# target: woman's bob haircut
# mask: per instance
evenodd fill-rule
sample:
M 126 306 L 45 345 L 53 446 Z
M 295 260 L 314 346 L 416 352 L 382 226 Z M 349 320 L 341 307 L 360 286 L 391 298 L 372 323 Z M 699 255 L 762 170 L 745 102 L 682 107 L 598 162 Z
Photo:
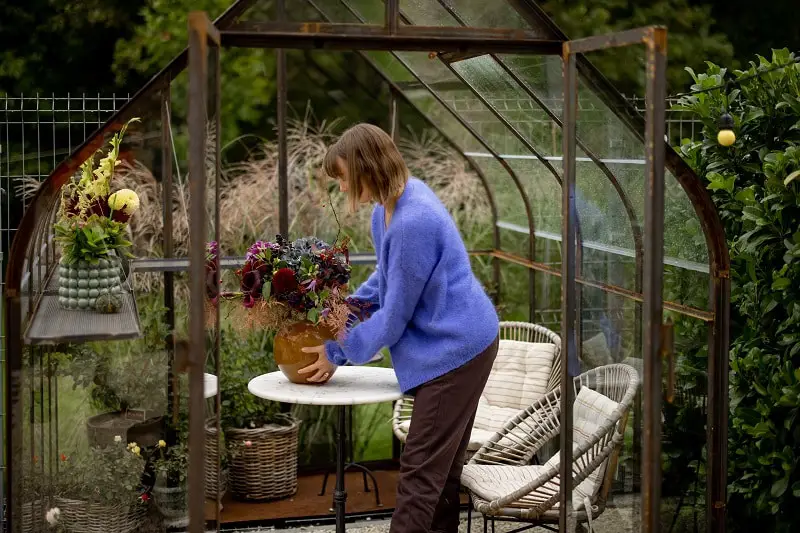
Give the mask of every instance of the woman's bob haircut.
M 327 175 L 337 179 L 346 179 L 349 206 L 352 211 L 356 210 L 365 189 L 369 195 L 371 200 L 384 205 L 395 200 L 402 192 L 409 178 L 408 169 L 392 138 L 382 129 L 373 125 L 362 123 L 354 126 L 343 133 L 336 143 L 329 148 L 324 160 L 324 169 Z M 338 159 L 343 160 L 347 170 L 344 176 Z

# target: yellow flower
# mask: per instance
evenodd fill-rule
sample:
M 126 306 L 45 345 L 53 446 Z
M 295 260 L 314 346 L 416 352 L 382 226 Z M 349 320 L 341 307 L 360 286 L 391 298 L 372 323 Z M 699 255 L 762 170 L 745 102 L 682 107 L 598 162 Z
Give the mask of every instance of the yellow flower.
M 163 440 L 159 440 L 158 443 L 159 448 L 165 448 L 166 446 L 166 442 Z
M 115 211 L 121 211 L 130 216 L 131 215 L 138 210 L 140 203 L 138 196 L 133 190 L 127 189 L 121 189 L 110 196 L 108 200 L 108 204 L 111 209 Z
M 131 448 L 131 451 L 133 454 L 138 456 L 140 453 L 140 447 L 137 445 L 136 445 Z

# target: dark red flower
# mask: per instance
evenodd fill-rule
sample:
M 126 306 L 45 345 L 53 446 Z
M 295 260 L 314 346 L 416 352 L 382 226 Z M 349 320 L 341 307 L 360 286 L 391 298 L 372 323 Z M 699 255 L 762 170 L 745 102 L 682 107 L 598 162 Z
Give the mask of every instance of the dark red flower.
M 298 284 L 295 273 L 291 268 L 281 268 L 273 275 L 272 284 L 272 290 L 274 294 L 279 295 L 293 291 L 298 288 Z
M 256 270 L 249 270 L 242 274 L 240 286 L 243 293 L 252 295 L 255 299 L 260 296 L 262 287 L 262 275 Z

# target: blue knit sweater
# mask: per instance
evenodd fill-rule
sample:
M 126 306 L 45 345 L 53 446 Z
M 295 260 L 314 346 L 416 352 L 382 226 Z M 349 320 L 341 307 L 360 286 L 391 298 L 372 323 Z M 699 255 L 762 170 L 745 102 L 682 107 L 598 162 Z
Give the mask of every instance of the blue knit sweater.
M 349 330 L 342 342 L 327 341 L 325 354 L 335 365 L 367 363 L 382 347 L 388 347 L 400 387 L 405 392 L 460 367 L 485 350 L 498 335 L 499 325 L 496 310 L 472 271 L 467 251 L 454 222 L 446 208 L 427 185 L 411 177 L 396 204 L 390 223 L 386 229 L 384 208 L 377 204 L 372 215 L 372 235 L 378 260 L 376 269 L 365 283 L 354 293 L 353 297 L 372 304 L 375 311 L 368 319 Z

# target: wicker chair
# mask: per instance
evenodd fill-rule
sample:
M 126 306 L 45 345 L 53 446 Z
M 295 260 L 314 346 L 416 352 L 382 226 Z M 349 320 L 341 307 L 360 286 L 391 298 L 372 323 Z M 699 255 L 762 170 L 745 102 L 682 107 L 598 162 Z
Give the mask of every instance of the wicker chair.
M 560 357 L 561 349 L 561 340 L 557 334 L 542 326 L 524 322 L 500 322 L 500 339 L 518 341 L 530 343 L 546 343 L 555 345 L 553 359 L 546 390 L 548 392 L 557 388 L 559 384 L 561 365 Z M 414 399 L 410 396 L 406 396 L 395 403 L 392 421 L 393 431 L 395 435 L 401 443 L 405 443 L 410 425 Z M 478 450 L 483 443 L 495 433 L 496 428 L 481 427 L 480 419 L 476 419 L 468 449 L 468 456 Z M 515 410 L 510 412 L 510 416 L 514 415 Z
M 559 453 L 542 465 L 530 465 L 530 459 L 548 442 L 559 437 L 560 390 L 556 388 L 513 419 L 478 450 L 464 468 L 461 483 L 469 492 L 475 509 L 486 518 L 528 522 L 532 527 L 559 523 Z M 628 414 L 639 386 L 639 376 L 633 367 L 621 364 L 612 364 L 591 370 L 575 378 L 574 383 L 576 395 L 573 414 L 573 505 L 578 524 L 587 523 L 591 531 L 592 520 L 604 511 L 621 447 Z

